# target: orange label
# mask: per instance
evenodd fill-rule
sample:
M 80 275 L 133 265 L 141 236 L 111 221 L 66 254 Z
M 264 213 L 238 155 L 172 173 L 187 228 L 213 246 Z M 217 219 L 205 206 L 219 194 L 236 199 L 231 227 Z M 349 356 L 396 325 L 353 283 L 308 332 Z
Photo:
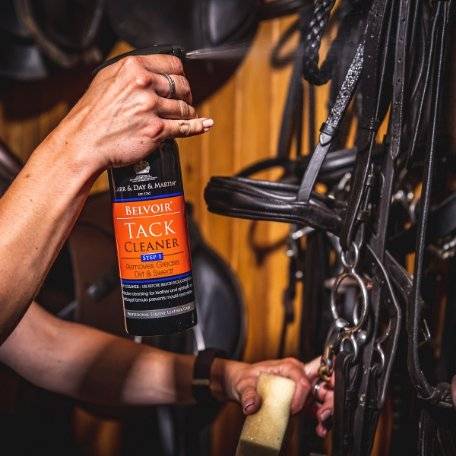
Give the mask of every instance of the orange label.
M 185 202 L 183 196 L 173 196 L 173 197 L 131 202 L 113 202 L 113 216 L 119 266 L 121 279 L 138 280 L 159 279 L 188 273 L 191 269 L 191 261 L 189 253 L 187 228 L 185 214 Z

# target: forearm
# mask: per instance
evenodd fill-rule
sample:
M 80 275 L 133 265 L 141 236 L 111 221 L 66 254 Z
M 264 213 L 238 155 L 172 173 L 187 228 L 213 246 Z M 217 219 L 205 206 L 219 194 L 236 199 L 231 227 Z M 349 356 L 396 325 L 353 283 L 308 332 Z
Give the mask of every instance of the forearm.
M 60 321 L 33 302 L 24 317 L 6 341 L 0 345 L 0 360 L 35 385 L 88 402 L 104 405 L 130 405 L 185 404 L 193 402 L 192 393 L 192 382 L 195 357 L 167 352 L 131 342 L 82 325 Z M 306 400 L 311 384 L 318 376 L 319 358 L 306 365 L 292 359 L 268 361 L 252 365 L 235 361 L 216 359 L 212 365 L 210 387 L 214 396 L 220 399 L 240 401 L 246 414 L 254 413 L 260 407 L 260 399 L 256 391 L 257 379 L 262 372 L 288 377 L 295 381 L 296 388 L 292 406 L 293 414 L 302 409 Z
M 188 403 L 192 402 L 191 385 L 194 357 L 166 352 L 133 342 L 81 325 L 59 321 L 50 315 L 34 303 L 21 322 L 0 349 L 0 359 L 29 381 L 43 388 L 89 402 L 105 405 L 143 405 L 177 403 Z
M 20 319 L 40 287 L 45 276 L 73 225 L 87 197 L 96 172 L 78 156 L 65 139 L 65 134 L 61 131 L 50 136 L 38 147 L 4 196 L 0 200 L 0 224 L 2 231 L 0 238 L 0 343 L 10 333 Z

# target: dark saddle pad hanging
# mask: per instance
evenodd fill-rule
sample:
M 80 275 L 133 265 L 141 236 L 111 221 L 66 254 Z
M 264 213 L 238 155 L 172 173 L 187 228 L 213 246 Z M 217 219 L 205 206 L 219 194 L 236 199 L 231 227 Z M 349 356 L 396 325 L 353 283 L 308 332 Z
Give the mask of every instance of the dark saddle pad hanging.
M 229 43 L 238 43 L 250 38 L 257 27 L 259 0 L 198 0 L 138 1 L 112 0 L 107 3 L 107 12 L 113 28 L 118 36 L 138 47 L 146 47 L 156 43 L 163 44 L 176 44 L 184 46 L 187 50 L 220 46 Z
M 168 44 L 179 45 L 188 50 L 207 48 L 218 48 L 229 45 L 235 45 L 233 52 L 224 53 L 223 58 L 211 56 L 200 61 L 188 62 L 186 72 L 191 82 L 195 102 L 199 103 L 224 84 L 242 61 L 256 32 L 259 21 L 260 0 L 190 0 L 144 1 L 112 0 L 106 3 L 107 12 L 112 28 L 119 38 L 138 48 L 142 48 L 157 44 Z

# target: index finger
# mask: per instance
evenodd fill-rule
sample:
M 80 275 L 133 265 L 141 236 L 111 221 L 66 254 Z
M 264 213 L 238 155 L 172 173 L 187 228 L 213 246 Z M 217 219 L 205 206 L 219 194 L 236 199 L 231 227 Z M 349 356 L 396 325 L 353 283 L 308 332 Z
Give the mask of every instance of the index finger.
M 143 55 L 139 56 L 141 62 L 145 69 L 153 73 L 165 74 L 184 75 L 184 70 L 182 61 L 177 57 L 172 55 L 160 54 L 152 54 L 150 55 Z
M 303 373 L 301 368 L 291 363 L 283 364 L 279 367 L 279 375 L 289 378 L 295 382 L 295 389 L 291 405 L 291 413 L 295 414 L 301 411 L 304 406 L 310 391 L 311 387 L 310 383 L 306 377 Z
M 304 370 L 305 374 L 311 382 L 315 380 L 319 377 L 319 370 L 321 363 L 321 357 L 316 358 L 310 362 L 305 364 L 304 366 Z
M 294 381 L 295 385 L 295 389 L 291 405 L 291 413 L 296 414 L 303 408 L 309 394 L 311 386 L 300 362 L 291 358 L 286 360 L 276 360 L 264 362 L 257 366 L 257 370 L 258 374 L 264 372 L 288 378 Z

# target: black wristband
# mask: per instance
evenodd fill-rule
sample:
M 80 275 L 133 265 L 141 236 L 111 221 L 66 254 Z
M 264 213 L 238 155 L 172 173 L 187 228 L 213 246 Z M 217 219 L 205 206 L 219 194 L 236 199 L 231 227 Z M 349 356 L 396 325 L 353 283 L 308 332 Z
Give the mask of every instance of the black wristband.
M 220 402 L 212 395 L 210 387 L 211 372 L 211 368 L 215 358 L 226 358 L 226 354 L 223 351 L 215 349 L 208 348 L 198 353 L 195 360 L 193 371 L 192 392 L 193 396 L 197 403 L 208 405 L 214 405 Z

